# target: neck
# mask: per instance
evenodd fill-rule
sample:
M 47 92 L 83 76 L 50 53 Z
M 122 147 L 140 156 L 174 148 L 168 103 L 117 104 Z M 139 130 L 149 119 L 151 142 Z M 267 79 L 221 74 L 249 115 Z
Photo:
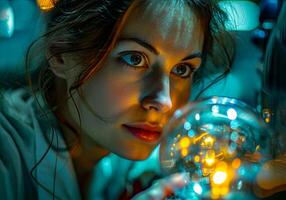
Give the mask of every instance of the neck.
M 75 171 L 78 181 L 80 188 L 81 193 L 83 197 L 87 196 L 89 187 L 92 176 L 92 172 L 97 163 L 105 156 L 110 152 L 103 148 L 99 145 L 83 131 L 71 117 L 69 110 L 66 106 L 70 98 L 66 95 L 64 98 L 61 91 L 66 91 L 65 81 L 59 80 L 55 82 L 56 95 L 55 99 L 56 105 L 59 105 L 57 110 L 55 114 L 61 123 L 60 124 L 65 141 L 70 150 L 69 150 L 74 166 Z M 64 103 L 62 102 L 65 98 Z
M 69 153 L 70 153 L 74 166 L 75 171 L 79 185 L 82 197 L 85 199 L 88 193 L 90 184 L 92 177 L 92 172 L 97 163 L 105 156 L 110 152 L 98 145 L 95 141 L 82 131 L 79 127 L 75 127 L 75 123 L 70 120 L 66 115 L 60 113 L 69 113 L 67 112 L 57 112 L 56 114 L 61 123 L 60 123 L 63 135 L 67 145 L 70 147 Z
M 105 150 L 96 146 L 95 146 L 85 149 L 84 146 L 79 146 L 78 150 L 73 152 L 70 152 L 72 158 L 80 189 L 83 199 L 86 199 L 89 192 L 90 185 L 93 175 L 93 170 L 96 165 L 102 158 L 108 154 L 109 153 Z

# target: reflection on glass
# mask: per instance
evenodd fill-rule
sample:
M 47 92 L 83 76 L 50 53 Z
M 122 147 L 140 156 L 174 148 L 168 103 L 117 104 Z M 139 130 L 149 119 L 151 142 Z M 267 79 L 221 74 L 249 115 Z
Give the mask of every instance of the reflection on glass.
M 272 133 L 258 114 L 245 104 L 237 100 L 224 97 L 212 97 L 212 98 L 189 104 L 178 112 L 170 121 L 164 132 L 167 136 L 160 146 L 160 159 L 162 168 L 166 173 L 183 172 L 190 172 L 191 183 L 186 187 L 176 192 L 176 196 L 180 199 L 223 199 L 231 199 L 234 194 L 249 191 L 249 185 L 253 180 L 262 163 L 266 160 L 271 158 L 272 154 L 271 143 Z

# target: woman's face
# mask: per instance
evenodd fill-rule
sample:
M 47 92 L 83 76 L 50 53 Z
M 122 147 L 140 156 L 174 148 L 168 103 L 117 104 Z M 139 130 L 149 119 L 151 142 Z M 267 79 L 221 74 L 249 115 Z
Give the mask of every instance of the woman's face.
M 74 103 L 69 99 L 68 104 L 69 115 L 75 124 L 79 125 L 81 120 L 81 128 L 83 136 L 89 140 L 89 145 L 94 143 L 114 153 L 130 159 L 146 159 L 162 138 L 162 129 L 174 111 L 186 103 L 190 94 L 191 86 L 192 72 L 200 66 L 203 41 L 203 31 L 200 23 L 189 8 L 180 6 L 173 8 L 166 6 L 158 13 L 149 7 L 137 8 L 131 12 L 126 21 L 114 48 L 104 61 L 100 71 L 82 85 L 80 94 L 74 96 L 74 100 L 80 113 L 80 121 Z M 67 87 L 72 84 L 74 75 L 67 78 Z

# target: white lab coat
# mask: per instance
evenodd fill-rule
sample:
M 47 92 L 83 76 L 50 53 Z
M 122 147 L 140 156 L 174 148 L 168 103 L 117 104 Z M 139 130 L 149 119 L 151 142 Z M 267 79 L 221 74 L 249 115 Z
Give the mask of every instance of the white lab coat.
M 14 200 L 29 199 L 39 199 L 44 200 L 53 198 L 53 187 L 55 188 L 54 193 L 58 199 L 65 199 L 76 200 L 81 199 L 74 169 L 68 151 L 59 152 L 56 161 L 56 151 L 51 148 L 48 150 L 49 143 L 44 137 L 44 133 L 56 146 L 58 140 L 59 147 L 64 147 L 65 143 L 59 131 L 51 117 L 49 119 L 44 115 L 41 116 L 41 111 L 36 108 L 34 98 L 27 95 L 26 90 L 18 90 L 16 91 L 9 91 L 2 93 L 1 100 L 0 127 L 0 199 Z M 35 180 L 31 177 L 31 171 L 47 150 L 49 151 L 33 172 Z M 54 170 L 57 164 L 56 171 Z

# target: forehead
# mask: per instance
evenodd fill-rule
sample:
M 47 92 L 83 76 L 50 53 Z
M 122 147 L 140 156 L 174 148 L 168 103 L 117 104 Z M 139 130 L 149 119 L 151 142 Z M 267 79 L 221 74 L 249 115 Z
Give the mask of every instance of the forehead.
M 203 32 L 201 24 L 198 18 L 192 10 L 190 6 L 184 1 L 180 0 L 147 0 L 137 4 L 131 12 L 127 18 L 125 25 L 122 32 L 122 35 L 133 36 L 139 36 L 143 39 L 147 40 L 153 44 L 160 44 L 166 46 L 171 46 L 175 48 L 184 49 L 189 49 L 190 45 L 194 48 L 198 48 L 202 46 L 203 40 Z

